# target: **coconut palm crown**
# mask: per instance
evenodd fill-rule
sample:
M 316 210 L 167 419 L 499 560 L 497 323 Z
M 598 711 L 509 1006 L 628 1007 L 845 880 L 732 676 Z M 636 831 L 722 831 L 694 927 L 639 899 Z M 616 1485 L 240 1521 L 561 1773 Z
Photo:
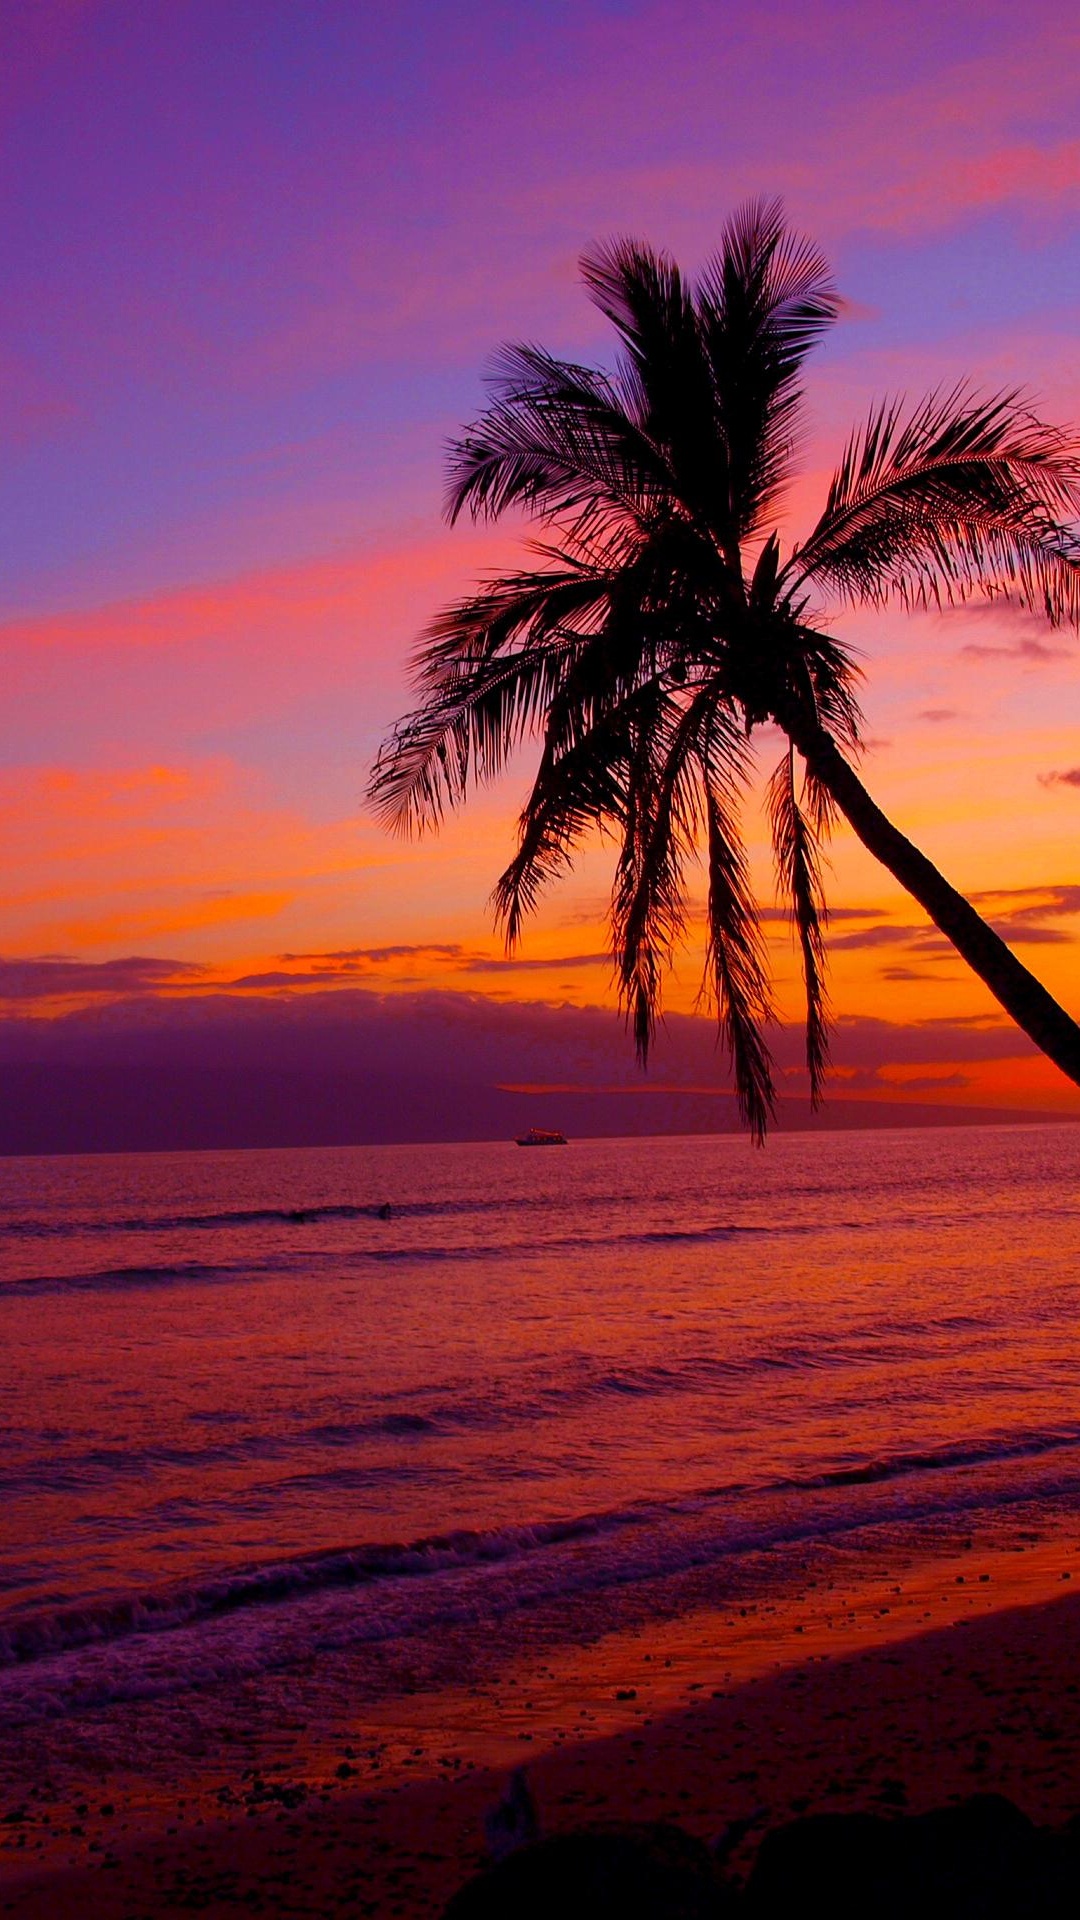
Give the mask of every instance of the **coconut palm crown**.
M 369 789 L 379 812 L 399 831 L 422 831 L 500 770 L 525 736 L 539 736 L 539 767 L 520 818 L 517 850 L 494 890 L 495 911 L 511 946 L 545 885 L 569 868 L 580 844 L 599 829 L 618 841 L 611 907 L 613 953 L 623 1002 L 643 1061 L 660 1011 L 663 977 L 686 930 L 690 874 L 703 861 L 708 881 L 706 982 L 731 1058 L 742 1116 L 762 1139 L 776 1098 L 765 1030 L 773 1012 L 767 954 L 740 827 L 740 803 L 755 770 L 753 730 L 770 723 L 787 741 L 767 788 L 778 883 L 800 950 L 806 990 L 806 1056 L 813 1102 L 820 1100 L 829 1049 L 821 847 L 838 813 L 922 906 L 1033 1040 L 1080 1083 L 1080 1030 L 975 911 L 876 807 L 852 765 L 860 750 L 859 667 L 824 624 L 829 607 L 954 604 L 980 593 L 1044 615 L 1051 626 L 1080 625 L 1080 445 L 1033 416 L 1019 392 L 984 394 L 964 384 L 912 404 L 883 402 L 848 442 L 816 526 L 785 553 L 775 523 L 800 444 L 803 362 L 841 305 L 821 253 L 787 227 L 778 202 L 748 205 L 726 225 L 717 254 L 693 282 L 666 255 L 629 240 L 594 247 L 581 261 L 585 289 L 619 336 L 613 372 L 563 362 L 534 344 L 505 347 L 493 367 L 488 410 L 450 449 L 448 515 L 492 519 L 522 509 L 539 524 L 531 565 L 493 580 L 435 617 L 416 654 L 417 705 L 381 749 Z

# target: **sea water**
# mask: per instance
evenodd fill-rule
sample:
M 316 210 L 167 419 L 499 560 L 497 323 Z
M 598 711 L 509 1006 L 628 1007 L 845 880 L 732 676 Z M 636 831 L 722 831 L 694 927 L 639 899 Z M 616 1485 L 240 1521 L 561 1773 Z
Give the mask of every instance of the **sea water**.
M 328 1686 L 358 1703 L 465 1681 L 503 1645 L 582 1643 L 801 1577 L 824 1556 L 874 1558 L 1019 1528 L 1075 1527 L 1080 1515 L 1080 1127 L 1065 1125 L 778 1136 L 761 1152 L 735 1136 L 589 1141 L 529 1151 L 507 1144 L 0 1160 L 0 1728 L 16 1742 L 114 1739 L 130 1756 L 136 1707 L 148 1756 L 168 1737 L 233 1737 L 245 1714 L 286 1716 Z

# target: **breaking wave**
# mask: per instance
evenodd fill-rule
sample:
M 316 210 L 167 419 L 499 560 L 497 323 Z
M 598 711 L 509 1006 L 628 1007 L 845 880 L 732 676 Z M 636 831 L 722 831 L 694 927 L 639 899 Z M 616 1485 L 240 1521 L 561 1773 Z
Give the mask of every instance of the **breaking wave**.
M 1029 1489 L 990 1483 L 981 1489 L 932 1487 L 937 1477 L 1080 1449 L 1080 1426 L 904 1451 L 811 1474 L 699 1489 L 668 1501 L 643 1501 L 618 1509 L 528 1524 L 434 1534 L 406 1543 L 363 1543 L 216 1573 L 207 1577 L 93 1603 L 12 1617 L 0 1630 L 0 1669 L 18 1666 L 90 1646 L 103 1646 L 139 1634 L 158 1634 L 257 1608 L 266 1609 L 330 1592 L 423 1580 L 499 1564 L 507 1569 L 557 1548 L 593 1546 L 591 1567 L 560 1575 L 557 1587 L 602 1587 L 614 1580 L 660 1577 L 703 1561 L 774 1546 L 785 1539 L 830 1539 L 848 1530 L 896 1518 L 864 1505 L 823 1506 L 811 1496 L 846 1493 L 884 1482 L 930 1480 L 902 1517 L 1010 1503 L 1026 1497 Z M 644 1541 L 630 1570 L 612 1561 L 604 1542 L 634 1534 Z M 791 1508 L 791 1494 L 807 1496 L 807 1504 Z M 711 1514 L 715 1524 L 703 1534 L 700 1522 Z

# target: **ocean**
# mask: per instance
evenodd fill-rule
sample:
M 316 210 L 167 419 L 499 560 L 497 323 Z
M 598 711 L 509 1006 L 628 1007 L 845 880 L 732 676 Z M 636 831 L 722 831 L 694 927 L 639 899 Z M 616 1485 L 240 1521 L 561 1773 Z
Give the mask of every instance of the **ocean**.
M 1080 1127 L 1066 1125 L 777 1136 L 762 1152 L 734 1136 L 588 1141 L 528 1152 L 511 1144 L 0 1159 L 0 1787 L 29 1766 L 212 1771 L 226 1745 L 298 1747 L 325 1731 L 401 1728 L 416 1723 L 418 1697 L 469 1701 L 530 1660 L 537 1673 L 620 1634 L 661 1635 L 693 1610 L 745 1617 L 819 1583 L 848 1589 L 960 1549 L 1080 1535 Z

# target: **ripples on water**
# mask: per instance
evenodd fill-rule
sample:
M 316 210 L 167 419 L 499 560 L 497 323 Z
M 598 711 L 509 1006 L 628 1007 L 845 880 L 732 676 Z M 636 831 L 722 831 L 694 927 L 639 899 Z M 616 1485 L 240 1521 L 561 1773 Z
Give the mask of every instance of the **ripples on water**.
M 583 1142 L 536 1153 L 505 1145 L 0 1160 L 0 1691 L 9 1712 L 61 1712 L 68 1688 L 84 1700 L 182 1688 L 192 1673 L 256 1673 L 322 1646 L 358 1645 L 502 1617 L 572 1594 L 579 1611 L 631 1592 L 640 1611 L 680 1570 L 716 1567 L 732 1587 L 743 1556 L 929 1523 L 974 1531 L 1022 1499 L 1052 1516 L 1080 1499 L 1080 1128 L 1029 1128 L 779 1137 L 761 1154 L 734 1138 Z

